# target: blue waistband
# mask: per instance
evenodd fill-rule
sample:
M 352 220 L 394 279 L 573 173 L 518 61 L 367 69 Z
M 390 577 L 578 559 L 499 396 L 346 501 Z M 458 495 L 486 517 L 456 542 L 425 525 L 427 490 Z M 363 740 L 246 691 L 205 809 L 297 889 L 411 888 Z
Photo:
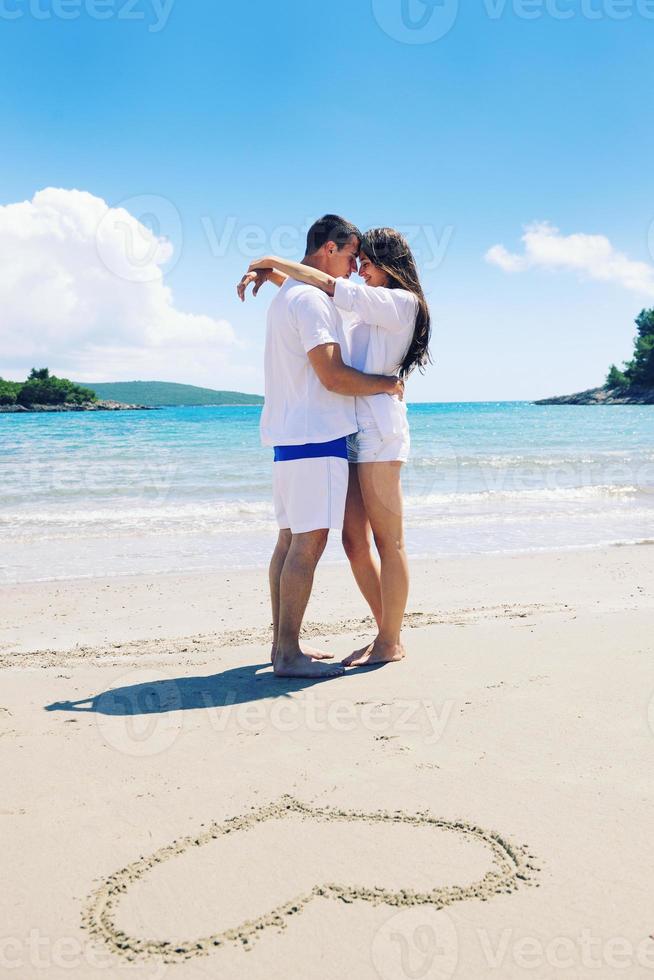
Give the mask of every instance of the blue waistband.
M 332 457 L 347 459 L 347 437 L 344 436 L 331 441 L 322 443 L 309 443 L 301 445 L 279 446 L 274 446 L 274 462 L 313 458 Z

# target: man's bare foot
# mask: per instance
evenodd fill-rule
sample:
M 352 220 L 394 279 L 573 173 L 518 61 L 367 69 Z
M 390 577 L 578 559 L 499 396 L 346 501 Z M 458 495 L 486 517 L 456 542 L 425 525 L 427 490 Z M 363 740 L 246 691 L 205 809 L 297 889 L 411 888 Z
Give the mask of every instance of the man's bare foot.
M 388 643 L 377 638 L 372 644 L 365 648 L 352 654 L 342 662 L 343 666 L 354 667 L 360 667 L 369 665 L 386 663 L 397 662 L 405 658 L 406 652 L 401 643 Z M 357 653 L 361 655 L 357 657 Z
M 275 656 L 273 667 L 275 675 L 281 677 L 291 677 L 321 679 L 343 675 L 344 669 L 341 665 L 324 663 L 300 651 L 286 654 L 278 651 Z
M 309 657 L 315 660 L 328 660 L 333 659 L 334 654 L 316 649 L 302 643 L 302 652 L 306 654 Z M 271 663 L 274 665 L 275 660 L 276 648 L 273 643 L 271 650 Z

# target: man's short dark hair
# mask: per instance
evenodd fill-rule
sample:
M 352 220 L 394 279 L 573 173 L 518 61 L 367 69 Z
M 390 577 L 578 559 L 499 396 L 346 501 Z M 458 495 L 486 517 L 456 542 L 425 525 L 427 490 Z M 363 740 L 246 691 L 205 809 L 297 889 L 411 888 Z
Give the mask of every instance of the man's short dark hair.
M 347 244 L 350 238 L 354 236 L 361 240 L 362 234 L 358 228 L 340 216 L 333 214 L 327 214 L 317 220 L 310 228 L 307 235 L 306 255 L 314 255 L 327 241 L 332 241 L 336 244 L 339 251 Z

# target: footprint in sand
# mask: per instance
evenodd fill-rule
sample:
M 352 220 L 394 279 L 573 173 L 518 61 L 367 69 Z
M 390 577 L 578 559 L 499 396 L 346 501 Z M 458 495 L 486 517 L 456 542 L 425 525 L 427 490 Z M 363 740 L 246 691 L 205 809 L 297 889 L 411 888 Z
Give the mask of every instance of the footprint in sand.
M 462 821 L 450 822 L 425 813 L 349 811 L 310 805 L 288 797 L 230 819 L 207 826 L 198 835 L 179 839 L 109 876 L 91 896 L 83 913 L 83 924 L 93 938 L 104 942 L 115 954 L 131 960 L 156 957 L 170 963 L 208 953 L 231 942 L 247 948 L 267 930 L 283 928 L 315 899 L 332 899 L 344 903 L 365 902 L 403 910 L 423 908 L 426 916 L 455 903 L 507 893 L 533 881 L 536 870 L 525 847 L 515 847 L 499 835 Z

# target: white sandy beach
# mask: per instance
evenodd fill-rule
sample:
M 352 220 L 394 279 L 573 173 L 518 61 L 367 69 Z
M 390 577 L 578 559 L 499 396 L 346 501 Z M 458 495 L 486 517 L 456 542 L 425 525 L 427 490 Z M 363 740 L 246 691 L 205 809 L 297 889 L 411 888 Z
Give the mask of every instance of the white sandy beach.
M 437 560 L 414 563 L 404 663 L 319 684 L 274 680 L 267 665 L 269 615 L 265 572 L 98 579 L 5 586 L 2 590 L 0 744 L 4 777 L 0 811 L 4 858 L 0 975 L 20 977 L 119 977 L 402 980 L 406 978 L 645 977 L 654 975 L 651 904 L 654 713 L 651 636 L 654 607 L 654 547 L 644 545 L 530 555 Z M 366 634 L 365 610 L 345 565 L 320 567 L 306 632 L 341 657 Z

